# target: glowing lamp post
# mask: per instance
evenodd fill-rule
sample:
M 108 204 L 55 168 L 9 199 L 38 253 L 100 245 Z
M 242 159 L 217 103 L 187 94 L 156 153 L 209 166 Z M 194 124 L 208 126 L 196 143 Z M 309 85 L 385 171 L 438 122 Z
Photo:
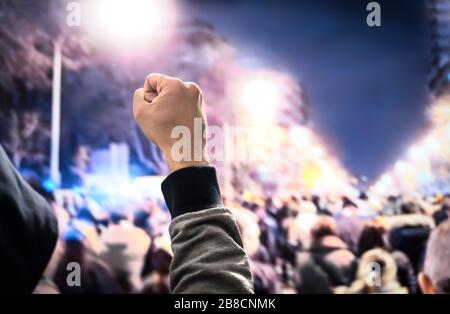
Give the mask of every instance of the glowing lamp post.
M 121 45 L 122 50 L 124 44 L 143 45 L 147 41 L 153 41 L 166 38 L 174 22 L 175 12 L 173 1 L 169 0 L 102 0 L 99 5 L 92 10 L 94 14 L 91 18 L 96 26 L 94 30 L 94 35 Z
M 282 100 L 282 95 L 280 86 L 276 82 L 272 82 L 267 79 L 261 78 L 256 78 L 243 83 L 240 99 L 240 103 L 245 107 L 244 110 L 249 113 L 250 117 L 249 118 L 256 120 L 257 123 L 262 123 L 271 121 L 276 113 L 276 109 Z

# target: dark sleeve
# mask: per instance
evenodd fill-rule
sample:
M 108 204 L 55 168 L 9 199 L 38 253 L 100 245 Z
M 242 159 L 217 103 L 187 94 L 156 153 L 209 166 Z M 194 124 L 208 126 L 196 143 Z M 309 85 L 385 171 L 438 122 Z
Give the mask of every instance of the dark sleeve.
M 55 246 L 58 232 L 56 219 L 48 203 L 29 186 L 20 176 L 12 165 L 2 147 L 0 146 L 0 264 L 0 292 L 7 293 L 31 293 L 47 265 Z
M 188 167 L 177 170 L 168 176 L 162 183 L 162 190 L 164 197 L 173 219 L 185 213 L 190 213 L 209 208 L 223 207 L 219 185 L 217 179 L 215 168 L 207 166 L 199 167 Z
M 252 277 L 247 256 L 244 250 L 240 234 L 233 213 L 223 207 L 216 175 L 215 169 L 211 167 L 190 167 L 173 172 L 162 184 L 163 193 L 173 218 L 169 231 L 172 241 L 173 259 L 170 270 L 170 286 L 172 293 L 186 293 L 190 294 L 211 293 L 245 294 L 254 292 Z

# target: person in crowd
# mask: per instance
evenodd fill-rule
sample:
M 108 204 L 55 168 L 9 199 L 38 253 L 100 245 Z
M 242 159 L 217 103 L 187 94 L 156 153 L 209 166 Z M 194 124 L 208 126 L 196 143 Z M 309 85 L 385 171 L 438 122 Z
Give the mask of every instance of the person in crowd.
M 333 218 L 324 215 L 316 224 L 311 231 L 312 241 L 308 253 L 299 255 L 299 271 L 300 283 L 297 288 L 302 293 L 331 293 L 333 288 L 342 285 L 348 284 L 353 278 L 356 260 L 354 255 L 345 243 L 338 236 Z
M 253 276 L 255 292 L 260 294 L 275 293 L 279 290 L 280 281 L 274 267 L 274 262 L 271 255 L 268 250 L 266 245 L 261 241 L 263 239 L 259 222 L 262 217 L 257 215 L 254 211 L 246 208 L 234 208 L 233 211 L 235 215 L 242 237 L 244 248 L 248 256 Z M 258 207 L 250 206 L 254 210 Z
M 423 261 L 427 240 L 431 231 L 434 226 L 434 222 L 432 218 L 424 214 L 423 209 L 417 204 L 413 202 L 402 203 L 401 208 L 402 214 L 400 215 L 384 217 L 383 222 L 388 234 L 389 243 L 392 249 L 404 252 L 408 257 L 414 269 L 416 275 L 419 271 Z
M 389 252 L 383 249 L 377 248 L 368 251 L 363 254 L 359 262 L 355 280 L 351 284 L 349 287 L 339 287 L 334 291 L 338 294 L 408 294 L 408 289 L 400 284 L 397 279 L 397 267 L 395 261 Z
M 380 222 L 376 221 L 367 221 L 360 235 L 357 248 L 357 256 L 361 257 L 367 251 L 377 248 L 383 249 L 390 252 L 396 263 L 397 267 L 397 279 L 401 285 L 408 288 L 409 293 L 413 294 L 417 292 L 417 282 L 414 270 L 406 254 L 400 251 L 391 251 L 385 240 L 386 233 L 384 228 Z
M 391 195 L 387 197 L 387 201 L 385 204 L 383 209 L 382 210 L 383 215 L 385 216 L 389 216 L 401 214 L 400 209 L 399 203 L 400 201 L 398 197 Z
M 327 215 L 332 216 L 332 214 L 326 206 L 326 205 L 323 199 L 321 199 L 321 197 L 317 195 L 313 195 L 311 199 L 312 203 L 316 206 L 317 212 L 318 213 L 323 215 Z
M 450 263 L 450 222 L 448 221 L 442 223 L 432 232 L 428 241 L 423 269 L 418 278 L 421 291 L 426 294 L 450 294 L 450 271 L 449 267 Z
M 145 257 L 144 264 L 141 274 L 143 282 L 141 290 L 141 293 L 146 294 L 166 294 L 170 292 L 169 280 L 170 272 L 170 265 L 172 258 L 172 253 L 169 246 L 165 249 L 165 245 L 158 245 L 159 242 L 164 241 L 162 236 L 154 239 Z
M 64 252 L 64 244 L 62 240 L 58 239 L 57 243 L 50 260 L 48 263 L 46 268 L 39 282 L 35 288 L 32 293 L 35 294 L 60 294 L 61 292 L 59 288 L 55 282 L 55 278 L 56 272 L 60 266 L 62 257 Z
M 55 282 L 62 294 L 115 294 L 123 292 L 120 288 L 119 283 L 115 275 L 109 265 L 100 259 L 96 253 L 87 245 L 85 237 L 80 231 L 73 229 L 64 236 L 63 252 L 60 258 L 59 266 L 55 272 Z M 79 277 L 75 272 L 71 278 L 73 283 L 69 284 L 67 265 L 78 265 L 73 270 L 80 269 Z
M 254 210 L 258 220 L 258 225 L 260 232 L 260 240 L 263 247 L 267 256 L 266 260 L 272 264 L 275 264 L 277 254 L 276 237 L 278 233 L 278 226 L 276 221 L 274 217 L 269 212 L 265 206 L 257 205 Z
M 444 196 L 442 202 L 441 208 L 433 213 L 432 217 L 436 225 L 437 226 L 443 222 L 448 221 L 448 220 L 450 213 L 450 193 L 445 195 Z
M 382 225 L 376 221 L 369 221 L 364 224 L 363 229 L 359 237 L 357 246 L 356 255 L 360 257 L 366 252 L 372 249 L 377 248 L 386 248 L 384 237 L 384 230 Z
M 88 145 L 77 145 L 74 150 L 71 154 L 71 159 L 70 163 L 68 167 L 62 171 L 62 187 L 66 188 L 81 187 L 84 183 L 88 167 L 90 160 L 90 153 Z
M 359 215 L 359 208 L 351 199 L 347 197 L 343 197 L 341 203 L 342 201 L 342 208 L 334 214 L 335 223 L 337 232 L 340 238 L 347 244 L 350 249 L 355 249 L 358 238 L 361 231 L 363 227 L 364 222 L 366 218 Z
M 102 242 L 107 247 L 99 254 L 102 258 L 112 269 L 121 283 L 122 289 L 128 293 L 138 290 L 142 286 L 141 274 L 144 263 L 144 258 L 151 244 L 151 239 L 144 230 L 133 225 L 133 221 L 126 219 L 126 216 L 116 215 L 116 221 L 103 231 L 100 237 Z

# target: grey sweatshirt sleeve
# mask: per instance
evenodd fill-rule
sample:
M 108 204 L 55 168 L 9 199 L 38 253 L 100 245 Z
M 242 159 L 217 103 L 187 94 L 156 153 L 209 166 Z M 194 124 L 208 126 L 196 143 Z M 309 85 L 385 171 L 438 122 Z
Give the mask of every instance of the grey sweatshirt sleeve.
M 172 239 L 173 260 L 171 265 L 170 282 L 172 293 L 219 293 L 240 294 L 253 293 L 253 286 L 252 277 L 247 257 L 244 251 L 239 231 L 233 215 L 229 210 L 224 208 L 221 201 L 215 170 L 211 167 L 191 167 L 179 170 L 173 173 L 163 182 L 162 189 L 173 218 L 169 231 Z

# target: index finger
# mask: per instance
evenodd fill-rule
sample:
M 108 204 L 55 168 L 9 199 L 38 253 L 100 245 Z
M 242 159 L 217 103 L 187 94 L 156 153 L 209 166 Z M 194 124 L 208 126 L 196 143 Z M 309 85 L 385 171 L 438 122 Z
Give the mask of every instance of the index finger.
M 144 85 L 144 93 L 155 93 L 160 94 L 161 92 L 167 84 L 169 77 L 162 74 L 156 73 L 151 73 L 151 74 L 147 76 Z

